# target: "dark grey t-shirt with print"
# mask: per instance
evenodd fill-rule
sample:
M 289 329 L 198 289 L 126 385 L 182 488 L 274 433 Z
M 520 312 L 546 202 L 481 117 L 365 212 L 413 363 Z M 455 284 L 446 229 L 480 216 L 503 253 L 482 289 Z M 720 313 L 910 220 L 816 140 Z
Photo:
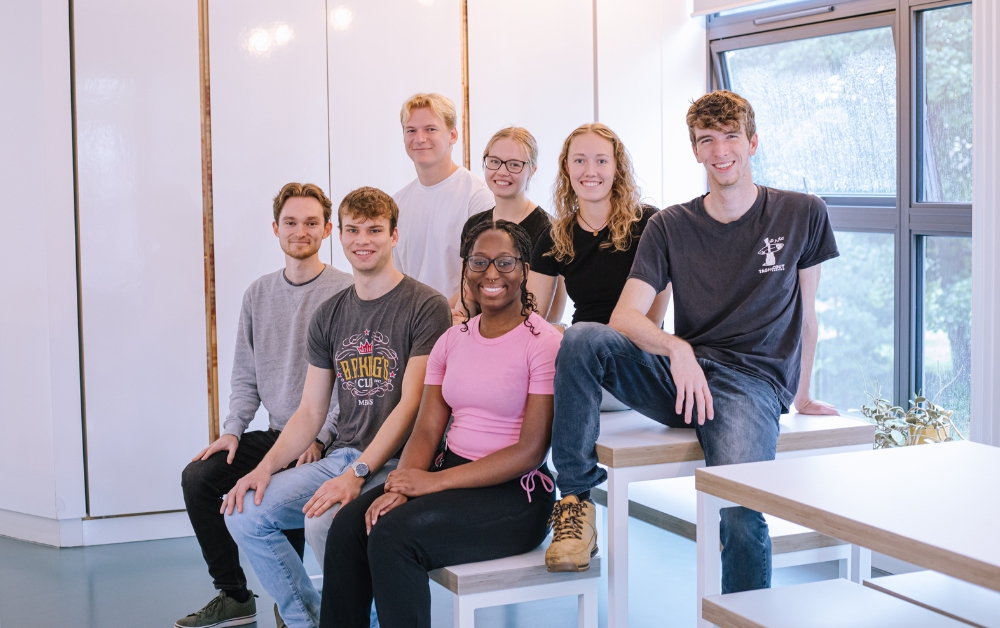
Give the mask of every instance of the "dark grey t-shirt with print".
M 697 357 L 727 365 L 770 382 L 785 409 L 792 403 L 800 377 L 802 310 L 798 272 L 839 255 L 824 201 L 815 196 L 758 186 L 758 196 L 753 206 L 738 220 L 724 225 L 707 215 L 702 197 L 663 210 L 651 218 L 643 234 L 630 275 L 651 285 L 658 293 L 672 282 L 675 314 L 675 334 L 691 344 Z
M 437 339 L 450 327 L 452 320 L 447 300 L 439 292 L 405 275 L 399 284 L 383 296 L 369 301 L 360 300 L 353 285 L 319 305 L 310 325 L 308 343 L 308 362 L 319 368 L 335 370 L 340 411 L 334 448 L 349 447 L 363 451 L 371 442 L 379 429 L 400 400 L 404 370 L 409 358 L 429 355 Z

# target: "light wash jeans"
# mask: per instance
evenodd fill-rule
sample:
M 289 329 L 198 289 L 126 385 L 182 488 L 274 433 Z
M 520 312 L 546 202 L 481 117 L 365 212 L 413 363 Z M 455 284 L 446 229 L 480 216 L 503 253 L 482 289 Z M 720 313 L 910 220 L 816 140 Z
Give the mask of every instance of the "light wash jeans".
M 363 453 L 353 448 L 332 449 L 323 460 L 284 471 L 273 476 L 260 505 L 254 505 L 253 491 L 248 492 L 244 500 L 244 511 L 226 517 L 226 524 L 234 540 L 247 556 L 255 573 L 267 592 L 275 599 L 282 618 L 290 628 L 314 628 L 319 625 L 321 597 L 309 577 L 302 562 L 281 530 L 304 528 L 316 538 L 319 533 L 318 528 L 325 524 L 322 533 L 324 544 L 318 547 L 325 548 L 325 536 L 333 516 L 340 506 L 335 506 L 318 518 L 306 519 L 302 511 L 305 504 L 323 483 L 342 474 Z M 364 485 L 363 492 L 384 483 L 385 477 L 396 464 L 392 460 L 392 467 L 373 475 Z M 323 566 L 323 555 L 310 540 L 319 561 Z M 373 612 L 373 627 L 378 625 Z
M 608 473 L 598 465 L 595 444 L 600 432 L 600 408 L 604 389 L 623 403 L 650 418 L 671 427 L 686 427 L 681 416 L 675 413 L 676 390 L 667 358 L 642 351 L 623 335 L 607 326 L 593 323 L 577 323 L 566 331 L 557 356 L 552 437 L 552 459 L 558 473 L 557 484 L 563 496 L 587 491 L 605 481 Z M 773 387 L 766 381 L 717 362 L 698 359 L 713 397 L 714 419 L 701 426 L 693 425 L 709 466 L 750 462 L 775 459 L 781 404 Z M 760 513 L 741 507 L 723 509 L 721 514 L 722 566 L 722 591 L 726 593 L 770 587 L 771 574 L 771 543 L 766 522 Z

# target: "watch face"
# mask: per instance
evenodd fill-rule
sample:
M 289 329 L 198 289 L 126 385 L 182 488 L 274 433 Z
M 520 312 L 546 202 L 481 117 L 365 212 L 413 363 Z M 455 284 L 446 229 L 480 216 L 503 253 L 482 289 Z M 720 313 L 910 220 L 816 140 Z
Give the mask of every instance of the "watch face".
M 369 468 L 367 464 L 363 462 L 359 462 L 354 465 L 354 470 L 356 477 L 362 478 L 367 476 L 369 473 Z

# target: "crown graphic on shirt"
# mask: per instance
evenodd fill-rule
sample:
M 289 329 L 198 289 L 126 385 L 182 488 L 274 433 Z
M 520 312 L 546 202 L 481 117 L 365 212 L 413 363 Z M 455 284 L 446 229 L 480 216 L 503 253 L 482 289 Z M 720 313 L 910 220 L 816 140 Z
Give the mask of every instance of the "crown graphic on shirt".
M 360 355 L 370 355 L 373 350 L 373 343 L 369 340 L 360 343 L 357 347 L 357 350 Z

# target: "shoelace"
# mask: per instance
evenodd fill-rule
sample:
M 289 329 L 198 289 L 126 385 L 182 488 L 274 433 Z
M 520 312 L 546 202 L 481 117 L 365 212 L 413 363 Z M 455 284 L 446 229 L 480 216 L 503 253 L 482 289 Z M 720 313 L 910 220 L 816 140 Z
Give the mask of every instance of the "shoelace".
M 212 612 L 219 606 L 223 604 L 223 598 L 221 594 L 212 600 L 204 607 L 193 615 L 194 617 L 199 618 L 204 616 L 208 616 Z
M 565 538 L 573 538 L 582 540 L 583 536 L 583 521 L 580 520 L 584 517 L 584 504 L 580 502 L 567 504 L 557 503 L 548 522 L 553 531 L 553 542 L 561 540 Z M 565 518 L 562 517 L 563 513 L 567 515 Z
M 550 493 L 554 491 L 554 483 L 548 476 L 535 469 L 521 477 L 520 484 L 527 494 L 529 503 L 532 501 L 531 494 L 535 489 L 535 477 L 539 478 L 543 488 Z

